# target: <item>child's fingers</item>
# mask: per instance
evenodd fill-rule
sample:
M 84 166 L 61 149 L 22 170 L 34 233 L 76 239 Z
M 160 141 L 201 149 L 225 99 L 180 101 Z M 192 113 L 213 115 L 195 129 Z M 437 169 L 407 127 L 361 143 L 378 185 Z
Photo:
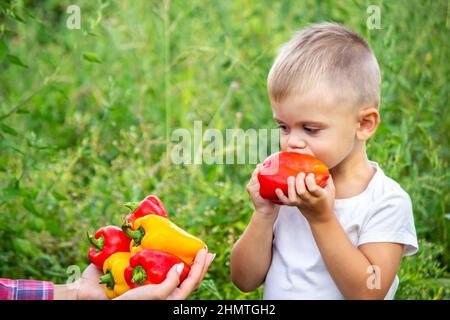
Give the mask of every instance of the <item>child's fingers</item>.
M 331 190 L 333 193 L 334 195 L 335 188 L 333 179 L 331 175 L 330 175 L 327 181 L 327 183 L 325 187 L 325 189 Z
M 289 199 L 284 195 L 283 191 L 279 188 L 278 187 L 275 191 L 275 192 L 278 197 L 278 198 L 283 204 L 288 205 L 289 203 Z
M 294 204 L 298 202 L 298 196 L 296 191 L 295 182 L 295 177 L 291 176 L 289 177 L 288 178 L 288 197 L 291 204 Z
M 259 190 L 260 186 L 259 187 L 259 182 L 257 176 L 257 175 L 259 171 L 259 167 L 255 168 L 247 185 L 246 190 L 251 194 L 252 194 Z
M 262 166 L 262 164 L 258 164 L 256 168 L 254 169 L 252 173 L 251 178 L 250 180 L 252 181 L 256 181 L 256 182 L 258 181 L 257 176 Z
M 315 181 L 314 175 L 313 173 L 309 173 L 305 179 L 306 185 L 310 194 L 315 197 L 320 197 L 322 194 L 323 190 L 317 185 Z
M 246 189 L 249 194 L 254 194 L 258 192 L 260 188 L 260 186 L 258 180 L 254 181 L 255 180 L 251 180 L 247 185 Z
M 309 197 L 309 193 L 305 185 L 305 173 L 303 172 L 301 172 L 297 175 L 296 180 L 296 189 L 297 193 L 301 199 L 306 201 Z

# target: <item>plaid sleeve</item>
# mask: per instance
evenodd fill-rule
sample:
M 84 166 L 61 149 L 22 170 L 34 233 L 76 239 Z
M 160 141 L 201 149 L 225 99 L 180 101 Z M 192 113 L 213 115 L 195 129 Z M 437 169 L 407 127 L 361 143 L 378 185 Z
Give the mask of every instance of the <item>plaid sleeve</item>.
M 0 300 L 53 300 L 54 287 L 53 283 L 49 281 L 27 280 L 16 280 L 10 279 L 0 278 Z

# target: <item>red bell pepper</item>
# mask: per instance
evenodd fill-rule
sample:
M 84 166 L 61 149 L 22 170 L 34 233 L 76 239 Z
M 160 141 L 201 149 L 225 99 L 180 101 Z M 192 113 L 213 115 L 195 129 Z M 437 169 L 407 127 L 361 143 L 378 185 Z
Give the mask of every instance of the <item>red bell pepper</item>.
M 131 210 L 131 214 L 126 217 L 126 220 L 132 224 L 133 224 L 135 220 L 146 215 L 153 214 L 161 216 L 168 219 L 168 215 L 164 206 L 161 200 L 155 195 L 149 195 L 141 202 L 129 202 L 124 205 Z
M 260 196 L 275 203 L 281 204 L 275 191 L 279 187 L 287 197 L 288 193 L 288 185 L 287 180 L 290 175 L 296 177 L 300 172 L 304 172 L 307 176 L 310 173 L 314 173 L 315 181 L 318 186 L 324 187 L 329 177 L 329 172 L 327 166 L 320 160 L 310 155 L 293 152 L 278 152 L 270 156 L 263 162 L 262 167 L 258 174 L 258 180 L 260 184 Z
M 129 265 L 124 271 L 125 279 L 130 288 L 134 288 L 142 285 L 153 284 L 158 284 L 164 281 L 169 270 L 176 264 L 182 263 L 182 260 L 171 254 L 159 251 L 148 249 L 144 249 L 131 255 Z M 180 275 L 180 283 L 184 280 L 190 271 L 190 267 L 184 263 L 184 267 Z
M 95 236 L 93 236 L 88 233 L 87 234 L 89 240 L 92 244 L 89 251 L 89 257 L 90 261 L 100 269 L 103 269 L 104 262 L 108 257 L 117 252 L 129 252 L 131 239 L 119 228 L 115 226 L 107 226 L 99 229 L 95 234 Z

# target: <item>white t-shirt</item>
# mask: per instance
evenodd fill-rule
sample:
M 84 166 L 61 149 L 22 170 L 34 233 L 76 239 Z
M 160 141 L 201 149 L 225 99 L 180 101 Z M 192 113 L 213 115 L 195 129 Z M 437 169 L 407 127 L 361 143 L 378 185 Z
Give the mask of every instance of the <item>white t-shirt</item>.
M 342 295 L 328 271 L 313 237 L 309 224 L 297 207 L 287 206 L 281 206 L 279 214 L 273 228 L 274 232 L 272 256 L 271 264 L 264 285 L 264 299 L 345 299 Z M 335 213 L 341 225 L 355 247 L 372 242 L 389 242 L 405 244 L 403 256 L 413 255 L 418 251 L 418 247 L 411 201 L 409 195 L 402 189 L 398 183 L 386 176 L 376 162 L 370 161 L 376 172 L 363 192 L 351 198 L 335 200 Z M 399 280 L 397 275 L 385 299 L 393 299 L 398 286 Z

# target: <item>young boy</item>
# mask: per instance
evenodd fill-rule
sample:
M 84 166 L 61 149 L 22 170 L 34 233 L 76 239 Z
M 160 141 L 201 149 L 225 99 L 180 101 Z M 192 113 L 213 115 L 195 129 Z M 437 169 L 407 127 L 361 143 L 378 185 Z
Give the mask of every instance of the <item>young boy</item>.
M 410 197 L 395 181 L 385 175 L 377 162 L 368 160 L 365 143 L 375 133 L 380 121 L 380 73 L 376 58 L 367 43 L 356 33 L 338 24 L 324 23 L 310 26 L 293 37 L 280 51 L 269 73 L 268 90 L 274 117 L 280 128 L 281 150 L 310 154 L 320 159 L 329 167 L 331 176 L 324 189 L 316 185 L 312 174 L 301 173 L 288 179 L 289 190 L 287 196 L 278 188 L 277 195 L 284 205 L 280 206 L 260 197 L 257 175 L 260 165 L 254 171 L 246 188 L 256 208 L 244 233 L 235 245 L 231 257 L 231 276 L 235 285 L 243 291 L 252 291 L 264 283 L 264 299 L 392 299 L 399 283 L 396 273 L 402 257 L 417 253 L 418 247 Z

